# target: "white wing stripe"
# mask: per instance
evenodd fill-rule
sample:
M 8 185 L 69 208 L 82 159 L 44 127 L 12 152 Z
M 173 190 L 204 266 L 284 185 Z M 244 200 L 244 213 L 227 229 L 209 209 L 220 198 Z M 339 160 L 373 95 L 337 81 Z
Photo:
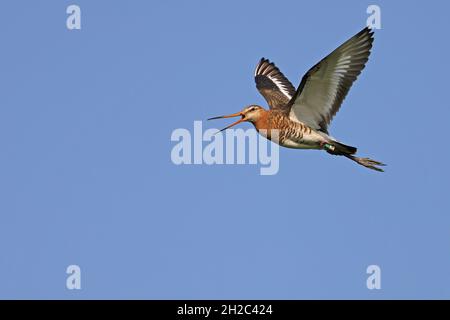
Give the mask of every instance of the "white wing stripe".
M 286 87 L 277 79 L 270 76 L 268 76 L 274 83 L 285 96 L 289 99 L 293 98 L 292 97 L 289 93 Z

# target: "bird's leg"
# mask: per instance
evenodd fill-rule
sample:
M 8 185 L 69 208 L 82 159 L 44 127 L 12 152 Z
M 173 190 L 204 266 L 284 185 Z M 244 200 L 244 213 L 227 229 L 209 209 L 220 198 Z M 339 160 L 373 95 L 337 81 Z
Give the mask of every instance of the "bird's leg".
M 325 150 L 328 151 L 334 152 L 333 151 L 335 150 L 335 146 L 334 146 L 330 144 L 325 141 L 321 141 L 320 143 L 320 147 Z

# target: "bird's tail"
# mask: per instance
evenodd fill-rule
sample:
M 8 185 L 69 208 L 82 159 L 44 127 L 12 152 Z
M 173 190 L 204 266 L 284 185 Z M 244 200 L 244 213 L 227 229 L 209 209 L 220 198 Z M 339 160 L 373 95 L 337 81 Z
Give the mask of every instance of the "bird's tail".
M 325 144 L 325 148 L 328 153 L 335 155 L 352 155 L 356 153 L 357 152 L 357 148 L 343 144 L 339 142 L 332 140 L 329 144 Z
M 373 160 L 369 158 L 360 158 L 353 155 L 357 152 L 357 148 L 340 143 L 336 141 L 331 141 L 323 146 L 327 152 L 331 154 L 336 155 L 344 156 L 367 168 L 381 172 L 385 171 L 377 166 L 384 166 L 386 165 L 378 161 Z

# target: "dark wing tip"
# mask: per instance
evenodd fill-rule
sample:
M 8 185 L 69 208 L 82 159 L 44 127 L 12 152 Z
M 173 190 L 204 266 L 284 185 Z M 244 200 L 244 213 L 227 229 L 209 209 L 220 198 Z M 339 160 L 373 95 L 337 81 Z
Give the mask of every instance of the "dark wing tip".
M 278 77 L 285 78 L 283 74 L 275 64 L 268 59 L 262 58 L 256 67 L 254 77 L 261 76 L 269 76 L 267 77 L 273 76 Z
M 264 71 L 270 66 L 274 67 L 276 68 L 274 64 L 267 59 L 263 57 L 262 57 L 259 62 L 256 68 L 255 69 L 254 75 L 255 77 L 259 75 L 264 75 Z
M 373 29 L 368 26 L 367 26 L 356 35 L 357 37 L 368 36 L 370 42 L 372 43 L 374 39 L 374 33 L 375 33 Z

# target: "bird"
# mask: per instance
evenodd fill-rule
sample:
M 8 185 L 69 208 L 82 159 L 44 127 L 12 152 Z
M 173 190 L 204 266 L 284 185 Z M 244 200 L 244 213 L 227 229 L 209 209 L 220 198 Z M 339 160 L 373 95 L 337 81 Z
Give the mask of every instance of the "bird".
M 349 39 L 312 67 L 304 74 L 296 90 L 292 84 L 283 74 L 275 64 L 262 57 L 253 73 L 257 89 L 268 103 L 269 111 L 256 104 L 247 106 L 239 112 L 229 115 L 210 118 L 207 120 L 240 117 L 240 119 L 219 131 L 223 131 L 243 122 L 251 122 L 260 135 L 284 147 L 298 149 L 304 149 L 323 150 L 332 155 L 345 157 L 367 168 L 382 172 L 384 163 L 367 158 L 356 157 L 357 148 L 340 142 L 329 134 L 328 128 L 333 118 L 340 108 L 352 85 L 365 67 L 370 55 L 374 39 L 374 31 L 368 27 L 366 27 Z

